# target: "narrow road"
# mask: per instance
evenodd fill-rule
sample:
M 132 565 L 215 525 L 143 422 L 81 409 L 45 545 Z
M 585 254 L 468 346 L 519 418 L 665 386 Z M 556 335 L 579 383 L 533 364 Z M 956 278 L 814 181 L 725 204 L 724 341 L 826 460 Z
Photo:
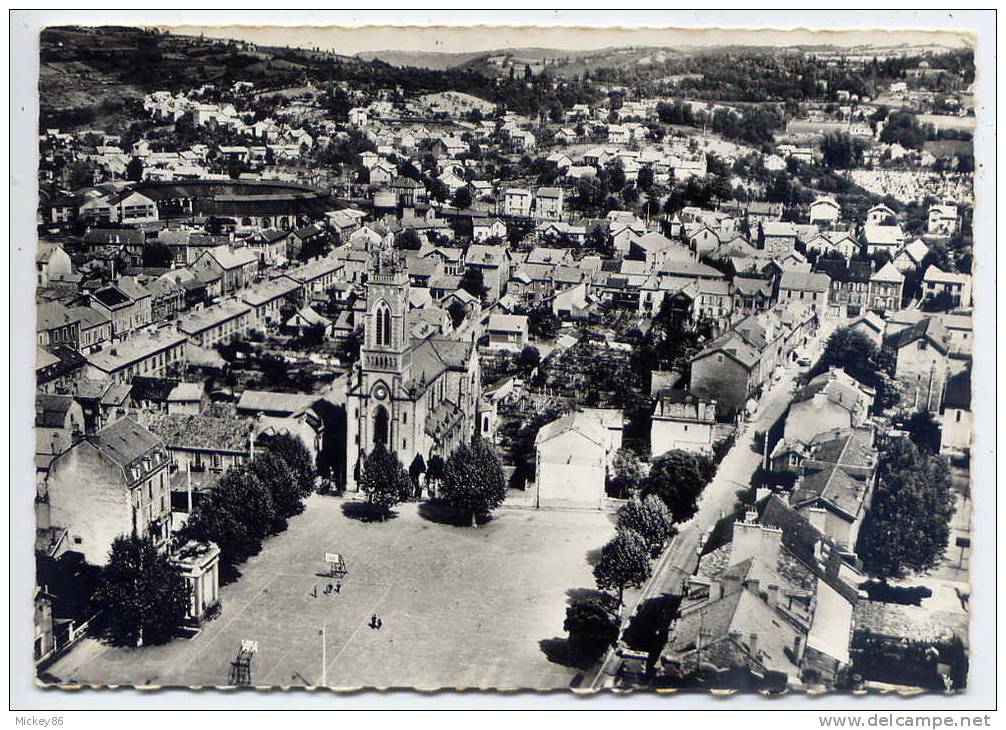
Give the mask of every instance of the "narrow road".
M 715 476 L 702 493 L 696 515 L 692 519 L 680 526 L 678 533 L 654 566 L 653 574 L 630 610 L 626 612 L 627 620 L 623 622 L 623 629 L 632 618 L 639 606 L 654 597 L 666 593 L 679 593 L 688 577 L 695 572 L 705 536 L 721 517 L 732 511 L 738 499 L 737 491 L 749 488 L 751 480 L 761 461 L 761 455 L 753 450 L 754 433 L 758 431 L 766 431 L 787 408 L 794 393 L 795 381 L 799 371 L 794 362 L 784 369 L 780 378 L 764 393 L 754 419 L 743 426 L 737 435 L 735 443 L 721 463 Z M 595 690 L 611 685 L 621 660 L 614 648 L 608 654 L 588 687 Z M 832 327 L 821 326 L 817 336 L 805 349 L 815 361 Z

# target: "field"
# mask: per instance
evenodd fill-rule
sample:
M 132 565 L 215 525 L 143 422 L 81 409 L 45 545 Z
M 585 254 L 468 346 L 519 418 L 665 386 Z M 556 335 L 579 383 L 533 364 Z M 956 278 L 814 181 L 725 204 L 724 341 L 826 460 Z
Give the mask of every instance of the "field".
M 610 516 L 600 512 L 550 512 L 502 508 L 490 523 L 477 528 L 458 527 L 422 516 L 416 504 L 402 505 L 397 517 L 386 522 L 364 522 L 349 516 L 360 503 L 315 495 L 287 532 L 267 541 L 262 552 L 242 566 L 243 576 L 222 589 L 223 612 L 197 638 L 143 649 L 109 648 L 89 638 L 49 668 L 45 679 L 66 684 L 97 684 L 219 686 L 230 684 L 231 664 L 243 639 L 257 640 L 260 650 L 251 663 L 252 684 L 259 686 L 312 686 L 322 684 L 322 627 L 325 632 L 325 683 L 332 688 L 385 687 L 568 688 L 577 670 L 549 661 L 544 651 L 563 635 L 562 624 L 570 592 L 593 587 L 587 555 L 609 539 L 614 529 Z M 350 572 L 338 593 L 324 594 L 330 579 L 319 576 L 325 551 L 343 553 Z M 372 613 L 382 617 L 382 629 L 369 628 Z

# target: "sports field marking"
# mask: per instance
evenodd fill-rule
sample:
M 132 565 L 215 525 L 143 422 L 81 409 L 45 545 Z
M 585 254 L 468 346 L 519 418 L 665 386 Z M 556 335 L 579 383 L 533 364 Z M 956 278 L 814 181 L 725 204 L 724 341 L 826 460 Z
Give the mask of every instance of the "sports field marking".
M 362 629 L 369 624 L 370 617 L 365 617 L 359 624 L 339 651 L 335 656 L 326 666 L 326 674 L 331 666 L 332 668 L 356 637 L 360 631 Z M 376 609 L 384 600 L 393 585 L 394 584 L 388 584 L 381 596 L 371 609 L 372 613 L 376 613 Z

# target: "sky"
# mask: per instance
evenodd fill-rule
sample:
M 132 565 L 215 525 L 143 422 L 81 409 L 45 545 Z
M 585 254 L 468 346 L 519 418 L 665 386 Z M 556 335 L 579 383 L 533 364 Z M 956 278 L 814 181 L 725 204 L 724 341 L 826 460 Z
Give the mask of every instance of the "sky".
M 561 26 L 293 26 L 257 26 L 247 25 L 213 26 L 182 25 L 161 27 L 174 33 L 246 40 L 262 45 L 315 48 L 347 55 L 383 50 L 457 53 L 535 47 L 563 50 L 588 50 L 610 47 L 643 46 L 675 47 L 688 46 L 750 45 L 773 46 L 830 44 L 839 46 L 874 45 L 933 45 L 957 47 L 967 44 L 967 36 L 946 31 L 788 30 L 747 30 L 712 28 L 592 28 Z

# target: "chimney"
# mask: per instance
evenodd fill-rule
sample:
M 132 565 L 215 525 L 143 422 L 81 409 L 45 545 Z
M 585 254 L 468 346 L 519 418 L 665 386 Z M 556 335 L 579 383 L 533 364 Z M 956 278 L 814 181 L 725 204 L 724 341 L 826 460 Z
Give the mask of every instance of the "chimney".
M 750 557 L 757 557 L 769 567 L 773 567 L 777 564 L 781 541 L 782 531 L 777 528 L 761 525 L 750 522 L 739 522 L 734 524 L 734 531 L 729 564 L 734 565 L 745 560 Z
M 808 508 L 806 516 L 809 522 L 821 533 L 825 533 L 827 510 L 818 507 Z
M 794 638 L 793 643 L 792 650 L 795 662 L 799 662 L 801 658 L 802 641 L 802 637 L 799 633 Z
M 752 657 L 757 658 L 758 654 L 758 635 L 755 633 L 751 633 L 749 639 L 749 651 Z
M 766 591 L 766 602 L 770 607 L 775 608 L 778 604 L 779 587 L 775 584 L 768 584 Z

